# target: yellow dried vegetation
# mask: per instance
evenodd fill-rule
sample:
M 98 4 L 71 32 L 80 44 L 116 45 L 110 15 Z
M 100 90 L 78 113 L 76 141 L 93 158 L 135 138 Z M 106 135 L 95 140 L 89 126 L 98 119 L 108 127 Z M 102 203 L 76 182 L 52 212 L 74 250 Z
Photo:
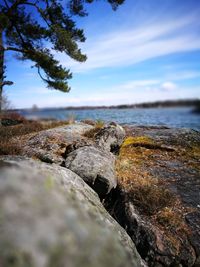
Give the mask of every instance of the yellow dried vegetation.
M 188 228 L 184 220 L 184 216 L 180 211 L 173 207 L 166 207 L 156 214 L 156 219 L 158 223 L 159 223 L 166 228 L 167 228 L 172 231 L 177 232 L 181 231 L 183 235 L 183 232 L 188 233 Z
M 137 207 L 138 209 L 146 215 L 153 215 L 155 214 L 164 208 L 172 205 L 175 199 L 174 195 L 167 189 L 162 186 L 157 178 L 152 176 L 148 172 L 144 167 L 152 153 L 149 149 L 146 149 L 142 146 L 155 145 L 155 141 L 150 138 L 145 136 L 139 137 L 127 137 L 121 147 L 118 159 L 116 163 L 116 170 L 120 186 L 126 191 L 129 198 Z
M 85 137 L 93 139 L 98 132 L 104 127 L 105 123 L 103 121 L 99 120 L 98 119 L 95 123 L 94 128 L 92 128 L 92 129 L 85 132 L 84 135 Z
M 179 200 L 171 191 L 166 188 L 161 180 L 153 176 L 148 172 L 148 168 L 154 161 L 150 162 L 155 154 L 155 150 L 153 149 L 147 149 L 149 145 L 156 145 L 154 140 L 145 136 L 138 137 L 129 137 L 125 139 L 121 147 L 118 158 L 116 162 L 116 171 L 118 178 L 119 186 L 125 191 L 128 198 L 138 209 L 143 215 L 148 217 L 152 222 L 157 224 L 161 228 L 165 230 L 167 235 L 174 245 L 178 246 L 179 242 L 173 237 L 173 233 L 184 234 L 189 234 L 189 230 L 184 218 L 186 211 L 183 211 Z M 157 150 L 156 153 L 160 153 Z
M 0 126 L 0 134 L 1 138 L 0 143 L 0 155 L 20 155 L 22 150 L 21 147 L 21 139 L 23 143 L 23 138 L 25 138 L 25 136 L 45 130 L 69 124 L 69 122 L 67 121 L 50 121 L 50 122 L 32 121 L 25 120 L 23 123 L 17 125 L 9 126 Z

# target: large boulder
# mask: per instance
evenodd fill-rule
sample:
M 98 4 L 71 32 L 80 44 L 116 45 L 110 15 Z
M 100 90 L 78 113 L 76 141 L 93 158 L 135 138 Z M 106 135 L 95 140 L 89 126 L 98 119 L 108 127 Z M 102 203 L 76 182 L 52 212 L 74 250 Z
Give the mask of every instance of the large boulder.
M 69 170 L 55 165 L 51 165 L 21 158 L 0 157 L 0 229 L 1 233 L 0 244 L 0 266 L 8 267 L 12 266 L 47 267 L 56 267 L 60 266 L 67 267 L 105 267 L 109 266 L 116 267 L 136 267 L 145 266 L 136 250 L 134 245 L 125 231 L 106 211 L 100 202 L 96 193 L 80 178 L 75 174 Z
M 66 148 L 73 145 L 76 143 L 87 145 L 85 144 L 91 144 L 92 142 L 83 137 L 84 132 L 91 130 L 93 126 L 82 123 L 77 123 L 75 124 L 71 124 L 64 126 L 58 127 L 51 129 L 42 131 L 32 136 L 24 143 L 23 148 L 23 155 L 25 156 L 37 158 L 44 162 L 51 163 L 55 163 L 61 165 L 64 159 Z
M 63 126 L 48 130 L 42 131 L 30 137 L 23 145 L 23 156 L 26 156 L 39 159 L 44 162 L 57 164 L 70 169 L 76 173 L 82 178 L 103 198 L 111 189 L 116 187 L 117 183 L 114 170 L 115 158 L 111 151 L 120 145 L 124 137 L 124 131 L 122 127 L 116 124 L 112 124 L 99 130 L 94 139 L 88 138 L 83 134 L 94 129 L 94 126 L 82 123 L 76 123 L 69 125 Z
M 111 123 L 111 124 L 99 130 L 97 134 L 95 136 L 95 140 L 96 142 L 99 146 L 107 151 L 109 151 L 113 152 L 117 151 L 119 147 L 122 143 L 125 137 L 125 131 L 122 126 L 119 125 L 115 123 Z
M 114 170 L 115 158 L 113 154 L 105 151 L 93 146 L 85 146 L 73 151 L 67 155 L 65 162 L 65 166 L 80 176 L 87 183 L 102 197 L 109 193 L 111 189 L 117 187 L 117 182 Z

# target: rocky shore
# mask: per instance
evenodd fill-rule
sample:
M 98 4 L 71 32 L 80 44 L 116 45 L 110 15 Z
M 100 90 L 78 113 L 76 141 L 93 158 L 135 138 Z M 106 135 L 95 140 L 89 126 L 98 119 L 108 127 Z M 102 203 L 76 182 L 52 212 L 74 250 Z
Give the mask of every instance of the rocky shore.
M 83 123 L 76 123 L 30 134 L 19 139 L 21 151 L 19 156 L 4 155 L 0 157 L 0 227 L 1 231 L 0 246 L 0 266 L 31 267 L 39 266 L 44 267 L 70 267 L 145 266 L 177 266 L 181 267 L 200 266 L 200 132 L 187 129 L 172 129 L 164 127 L 122 127 L 114 123 L 107 125 L 99 125 L 93 122 L 88 121 Z

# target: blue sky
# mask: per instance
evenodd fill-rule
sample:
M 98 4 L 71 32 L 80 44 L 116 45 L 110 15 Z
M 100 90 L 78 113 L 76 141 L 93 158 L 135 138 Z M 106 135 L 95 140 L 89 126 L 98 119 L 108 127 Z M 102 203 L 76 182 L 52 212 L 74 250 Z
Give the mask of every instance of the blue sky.
M 30 68 L 31 62 L 25 62 L 17 61 L 11 54 L 7 55 L 6 61 L 8 66 L 7 71 L 8 80 L 14 80 L 14 85 L 4 89 L 14 108 L 24 108 L 31 107 L 35 104 L 39 107 L 54 107 L 89 105 L 112 105 L 138 103 L 159 100 L 193 98 L 200 98 L 200 0 L 127 0 L 115 13 L 104 0 L 88 6 L 89 17 L 77 19 L 77 24 L 84 29 L 87 39 L 85 43 L 81 45 L 82 51 L 87 54 L 88 60 L 84 63 L 77 63 L 61 53 L 55 55 L 65 67 L 72 69 L 73 77 L 69 82 L 71 89 L 70 93 L 64 93 L 46 88 L 44 83 L 39 78 L 35 69 Z

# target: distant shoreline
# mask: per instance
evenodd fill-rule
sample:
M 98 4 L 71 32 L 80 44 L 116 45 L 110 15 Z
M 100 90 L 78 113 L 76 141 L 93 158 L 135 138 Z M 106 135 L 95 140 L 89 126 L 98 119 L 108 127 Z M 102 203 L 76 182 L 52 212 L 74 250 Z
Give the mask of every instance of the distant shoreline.
M 26 108 L 12 109 L 12 111 L 31 110 L 31 111 L 44 110 L 84 110 L 103 109 L 120 109 L 139 108 L 151 108 L 176 107 L 193 107 L 197 106 L 200 102 L 200 99 L 189 99 L 185 100 L 169 100 L 163 101 L 147 102 L 136 104 L 123 104 L 119 105 L 101 106 L 77 106 L 57 107 L 53 107 L 39 108 L 36 106 L 33 108 Z

